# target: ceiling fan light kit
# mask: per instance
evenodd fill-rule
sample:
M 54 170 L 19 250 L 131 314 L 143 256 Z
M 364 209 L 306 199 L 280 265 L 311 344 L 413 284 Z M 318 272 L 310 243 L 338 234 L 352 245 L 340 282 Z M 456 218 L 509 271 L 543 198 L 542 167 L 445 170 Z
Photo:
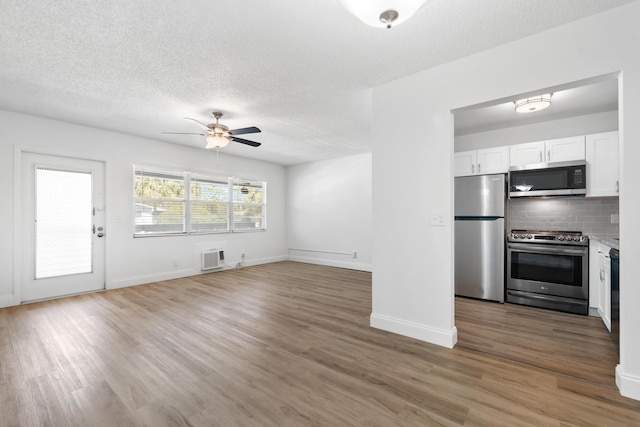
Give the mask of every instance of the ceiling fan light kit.
M 527 113 L 539 111 L 548 107 L 551 105 L 551 98 L 552 94 L 544 94 L 535 96 L 521 99 L 514 102 L 515 106 L 515 111 L 519 113 Z
M 370 0 L 366 1 L 358 0 L 338 0 L 342 7 L 355 16 L 363 22 L 371 26 L 381 28 L 389 28 L 400 24 L 407 20 L 424 7 L 430 0 Z
M 209 149 L 210 148 L 223 148 L 227 146 L 229 142 L 229 139 L 221 135 L 210 135 L 205 138 L 207 144 L 205 148 Z

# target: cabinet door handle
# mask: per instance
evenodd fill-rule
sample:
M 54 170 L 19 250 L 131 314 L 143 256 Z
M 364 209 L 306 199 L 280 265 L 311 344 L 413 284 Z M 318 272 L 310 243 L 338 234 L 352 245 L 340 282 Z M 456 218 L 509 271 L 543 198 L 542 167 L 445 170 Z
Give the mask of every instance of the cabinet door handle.
M 539 154 L 540 162 L 542 162 L 542 151 L 540 151 Z
M 482 164 L 478 163 L 478 173 L 482 172 L 481 171 L 481 165 Z
M 551 161 L 550 149 L 549 151 L 548 149 L 547 157 L 547 161 Z
M 475 165 L 472 164 L 472 171 L 470 172 L 475 173 Z
M 619 193 L 619 181 L 616 181 L 616 193 Z

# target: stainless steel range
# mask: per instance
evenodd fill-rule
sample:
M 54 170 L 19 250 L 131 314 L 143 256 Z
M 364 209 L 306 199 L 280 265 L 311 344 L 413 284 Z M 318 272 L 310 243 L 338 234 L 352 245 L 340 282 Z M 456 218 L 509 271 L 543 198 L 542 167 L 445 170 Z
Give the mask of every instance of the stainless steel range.
M 585 315 L 588 315 L 588 239 L 581 232 L 571 231 L 548 231 L 514 230 L 507 234 L 507 282 L 506 301 L 521 304 Z

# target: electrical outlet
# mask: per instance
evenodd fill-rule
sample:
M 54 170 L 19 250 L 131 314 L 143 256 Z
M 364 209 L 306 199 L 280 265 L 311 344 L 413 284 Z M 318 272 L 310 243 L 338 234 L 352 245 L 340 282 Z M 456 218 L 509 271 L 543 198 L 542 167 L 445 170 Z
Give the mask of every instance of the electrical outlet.
M 433 226 L 445 226 L 447 223 L 447 216 L 445 213 L 439 212 L 432 212 L 430 216 L 430 225 Z
M 175 269 L 176 268 L 180 267 L 180 263 L 178 259 L 173 259 L 172 261 L 172 265 Z

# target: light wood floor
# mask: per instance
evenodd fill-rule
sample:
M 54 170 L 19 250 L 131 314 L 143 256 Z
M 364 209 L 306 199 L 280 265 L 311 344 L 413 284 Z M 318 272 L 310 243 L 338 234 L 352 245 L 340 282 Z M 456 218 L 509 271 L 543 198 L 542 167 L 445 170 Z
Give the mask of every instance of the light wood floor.
M 459 343 L 451 350 L 370 328 L 371 274 L 363 272 L 289 262 L 283 262 L 26 305 L 0 310 L 0 426 L 308 426 L 640 426 L 640 402 L 621 397 L 614 385 L 615 349 L 599 319 L 517 306 L 456 299 Z

